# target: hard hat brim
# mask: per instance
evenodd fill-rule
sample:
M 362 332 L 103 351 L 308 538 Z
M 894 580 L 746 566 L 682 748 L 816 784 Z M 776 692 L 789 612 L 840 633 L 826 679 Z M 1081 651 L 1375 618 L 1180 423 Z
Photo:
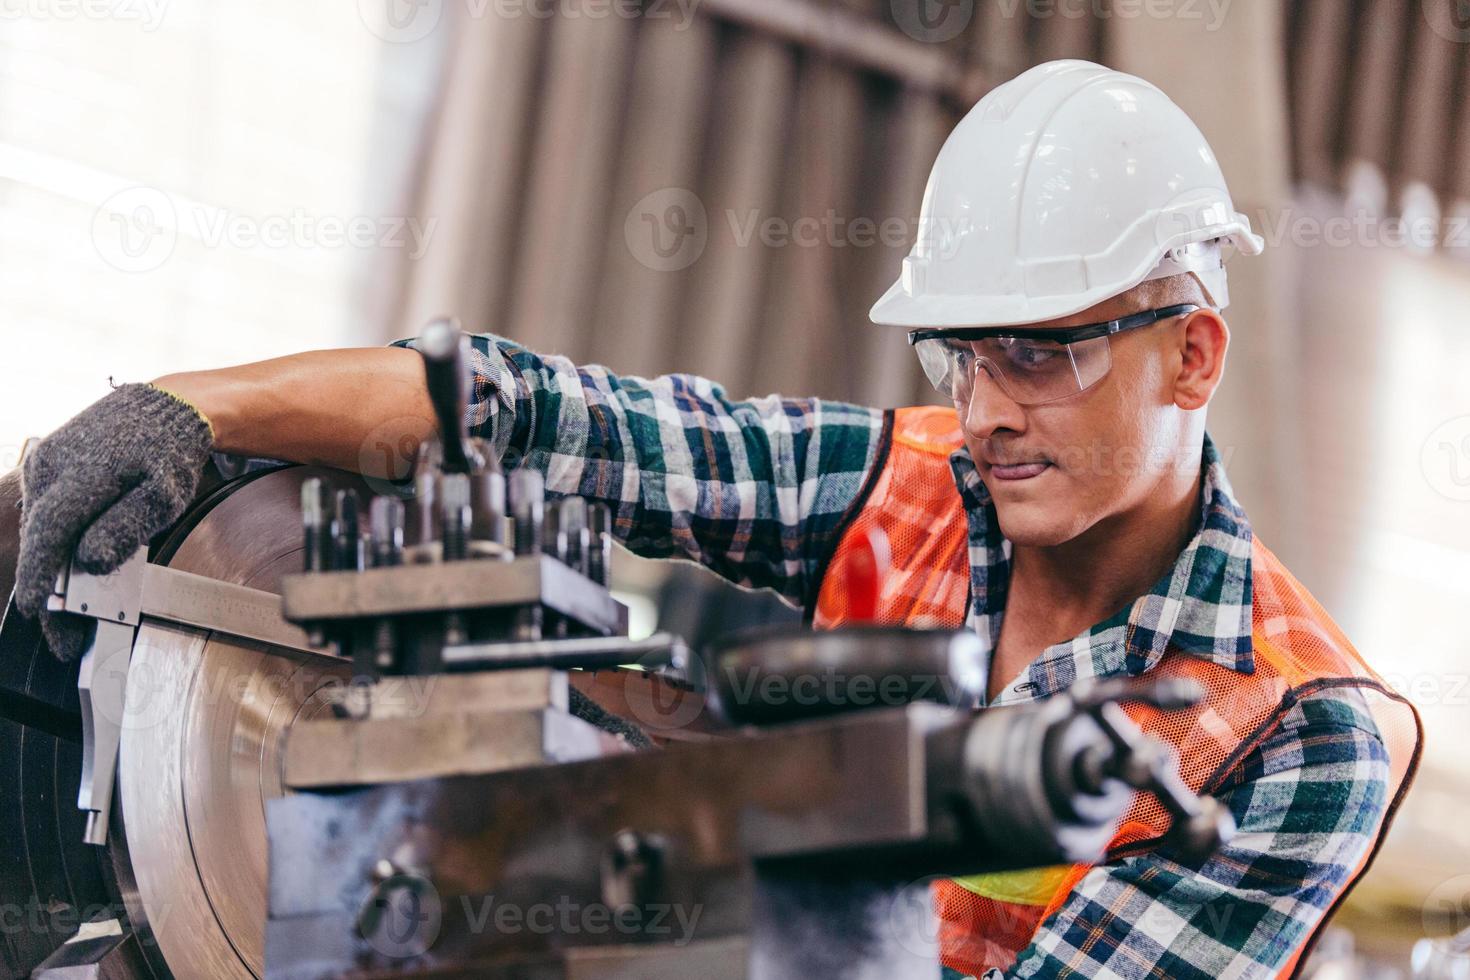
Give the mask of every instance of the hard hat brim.
M 1029 296 L 1019 293 L 996 295 L 939 294 L 911 295 L 906 289 L 902 278 L 895 282 L 871 308 L 869 316 L 873 324 L 911 329 L 1015 326 L 1047 322 L 1079 313 L 1137 286 L 1147 278 L 1153 266 L 1146 266 L 1123 282 L 1109 282 L 1087 291 L 1043 296 Z M 1200 237 L 1226 239 L 1243 255 L 1259 255 L 1264 249 L 1264 239 L 1250 231 L 1248 224 L 1238 215 L 1237 220 L 1218 229 L 1219 234 Z

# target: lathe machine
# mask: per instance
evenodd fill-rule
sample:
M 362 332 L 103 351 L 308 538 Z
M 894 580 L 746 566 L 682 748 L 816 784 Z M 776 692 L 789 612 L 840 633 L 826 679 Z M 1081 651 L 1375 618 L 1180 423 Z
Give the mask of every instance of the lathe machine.
M 1179 687 L 1098 685 L 1026 707 L 976 710 L 986 675 L 978 639 L 966 633 L 855 626 L 823 634 L 784 632 L 737 636 L 696 657 L 673 635 L 629 639 L 627 610 L 608 589 L 613 514 L 600 502 L 546 495 L 535 468 L 507 472 L 463 431 L 462 337 L 444 321 L 419 338 L 440 429 L 410 484 L 372 486 L 349 474 L 285 465 L 213 477 L 185 518 L 112 576 L 63 575 L 51 606 L 95 620 L 95 635 L 81 665 L 60 665 L 12 605 L 0 627 L 0 976 L 196 978 L 410 976 L 521 978 L 936 978 L 939 970 L 928 884 L 935 877 L 1098 860 L 1135 791 L 1154 792 L 1175 817 L 1168 844 L 1189 852 L 1213 848 L 1231 832 L 1227 813 L 1185 789 L 1168 754 L 1131 725 L 1121 701 L 1184 706 L 1196 693 Z M 12 503 L 0 500 L 0 532 L 14 548 Z

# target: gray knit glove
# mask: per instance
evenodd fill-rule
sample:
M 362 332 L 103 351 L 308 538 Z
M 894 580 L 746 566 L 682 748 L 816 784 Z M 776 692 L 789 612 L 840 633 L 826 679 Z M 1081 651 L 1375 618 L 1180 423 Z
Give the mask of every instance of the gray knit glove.
M 16 603 L 23 615 L 41 617 L 43 632 L 54 654 L 65 661 L 81 654 L 87 634 L 84 618 L 49 612 L 44 607 L 59 574 L 74 555 L 79 566 L 88 573 L 105 574 L 117 568 L 139 548 L 178 519 L 191 500 L 214 442 L 210 423 L 187 402 L 151 385 L 127 384 L 93 404 L 27 453 L 24 465 L 24 492 L 16 586 Z

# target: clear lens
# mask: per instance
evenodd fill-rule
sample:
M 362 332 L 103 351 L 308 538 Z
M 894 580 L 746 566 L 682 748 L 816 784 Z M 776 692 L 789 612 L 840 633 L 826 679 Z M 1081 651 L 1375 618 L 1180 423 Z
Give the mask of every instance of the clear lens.
M 1106 375 L 1110 367 L 1109 341 L 1105 336 L 1066 345 L 1045 340 L 1000 337 L 969 341 L 953 338 L 922 339 L 915 346 L 926 375 L 937 390 L 960 403 L 969 402 L 977 373 L 983 370 L 1010 397 L 1021 404 L 1032 405 L 1058 400 L 1078 393 L 1094 385 Z

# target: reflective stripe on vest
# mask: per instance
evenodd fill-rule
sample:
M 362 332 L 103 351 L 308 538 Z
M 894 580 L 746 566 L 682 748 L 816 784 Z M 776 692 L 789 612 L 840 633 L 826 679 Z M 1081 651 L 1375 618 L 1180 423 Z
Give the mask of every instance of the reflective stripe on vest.
M 1191 677 L 1208 692 L 1195 708 L 1167 713 L 1134 707 L 1127 712 L 1144 731 L 1176 747 L 1185 782 L 1196 792 L 1213 793 L 1227 785 L 1237 764 L 1271 733 L 1301 697 L 1330 686 L 1358 702 L 1373 718 L 1387 747 L 1391 773 L 1391 800 L 1372 849 L 1335 900 L 1339 903 L 1370 863 L 1417 766 L 1422 738 L 1417 713 L 1367 666 L 1318 603 L 1256 538 L 1252 540 L 1253 674 L 1244 675 L 1205 659 L 1170 650 L 1149 674 L 1158 677 Z M 849 618 L 842 582 L 872 527 L 886 532 L 891 550 L 890 568 L 880 591 L 876 620 L 889 625 L 962 627 L 968 607 L 969 561 L 966 519 L 948 459 L 962 443 L 956 412 L 945 408 L 912 408 L 894 412 L 890 444 L 857 512 L 851 515 L 820 582 L 812 620 L 817 629 L 838 626 Z M 1012 963 L 1044 920 L 1058 910 L 1091 867 L 1077 866 L 941 881 L 934 885 L 942 963 L 969 976 Z M 1110 859 L 1144 848 L 1168 830 L 1168 815 L 1152 796 L 1137 796 L 1110 844 Z M 1282 967 L 1280 976 L 1292 975 L 1316 933 Z

